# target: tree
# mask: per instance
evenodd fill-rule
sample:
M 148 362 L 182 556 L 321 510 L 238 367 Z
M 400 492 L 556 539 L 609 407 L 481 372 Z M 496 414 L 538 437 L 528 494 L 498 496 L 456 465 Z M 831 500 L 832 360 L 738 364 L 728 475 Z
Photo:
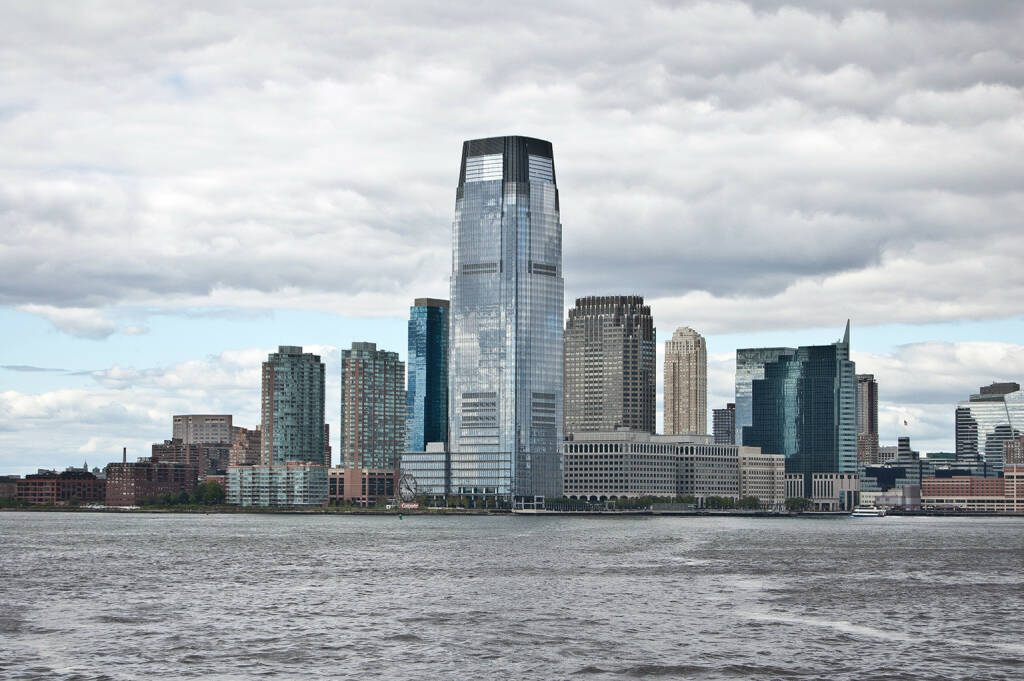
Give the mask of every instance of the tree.
M 757 497 L 751 496 L 747 496 L 740 499 L 736 502 L 736 508 L 747 510 L 759 510 L 761 507 L 761 502 Z
M 220 483 L 215 481 L 204 483 L 204 488 L 202 492 L 201 503 L 208 506 L 213 505 L 218 505 L 223 503 L 226 497 L 226 493 Z
M 735 503 L 733 499 L 729 497 L 711 496 L 705 498 L 705 506 L 709 509 L 730 509 L 734 507 Z
M 810 509 L 812 505 L 811 500 L 803 497 L 795 497 L 791 498 L 787 498 L 785 504 L 787 510 L 791 512 L 802 512 Z

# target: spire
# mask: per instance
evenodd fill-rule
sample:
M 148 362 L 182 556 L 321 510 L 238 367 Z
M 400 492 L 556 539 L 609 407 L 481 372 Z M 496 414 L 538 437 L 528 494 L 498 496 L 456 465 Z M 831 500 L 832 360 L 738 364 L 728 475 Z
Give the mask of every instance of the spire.
M 850 340 L 850 321 L 848 318 L 846 325 L 843 340 L 843 344 L 849 346 Z

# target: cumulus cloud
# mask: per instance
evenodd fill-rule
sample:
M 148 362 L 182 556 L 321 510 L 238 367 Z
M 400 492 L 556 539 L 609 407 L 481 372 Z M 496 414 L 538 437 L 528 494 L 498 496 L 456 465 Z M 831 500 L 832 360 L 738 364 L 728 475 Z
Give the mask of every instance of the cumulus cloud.
M 7 275 L 0 286 L 0 304 L 44 306 L 57 327 L 92 338 L 112 333 L 111 322 L 84 319 L 76 310 L 133 305 L 156 311 L 207 306 L 316 309 L 355 315 L 399 315 L 417 292 L 447 290 L 450 228 L 460 142 L 471 137 L 518 132 L 553 140 L 563 209 L 567 298 L 627 286 L 655 300 L 675 324 L 707 319 L 709 331 L 777 327 L 825 304 L 864 324 L 1001 317 L 1024 313 L 1024 278 L 1017 222 L 1024 206 L 1021 45 L 1024 10 L 1010 3 L 971 3 L 971 7 L 864 1 L 853 3 L 700 2 L 578 5 L 530 3 L 526 25 L 519 6 L 450 6 L 445 3 L 304 3 L 256 9 L 235 4 L 174 5 L 107 12 L 83 3 L 58 14 L 30 4 L 6 8 L 0 112 L 0 263 Z M 987 286 L 984 305 L 968 292 Z
M 173 414 L 204 413 L 232 414 L 236 425 L 252 428 L 260 423 L 261 364 L 277 348 L 229 350 L 203 359 L 190 360 L 165 366 L 139 368 L 118 366 L 78 373 L 93 378 L 94 387 L 56 390 L 34 394 L 16 391 L 0 392 L 0 470 L 30 472 L 35 469 L 80 465 L 79 454 L 86 453 L 107 457 L 98 465 L 120 458 L 121 447 L 128 446 L 130 459 L 149 455 L 150 444 L 171 438 Z M 303 350 L 319 355 L 326 366 L 326 421 L 336 425 L 340 408 L 340 350 L 326 345 L 305 345 Z M 336 449 L 338 434 L 334 427 L 331 437 Z

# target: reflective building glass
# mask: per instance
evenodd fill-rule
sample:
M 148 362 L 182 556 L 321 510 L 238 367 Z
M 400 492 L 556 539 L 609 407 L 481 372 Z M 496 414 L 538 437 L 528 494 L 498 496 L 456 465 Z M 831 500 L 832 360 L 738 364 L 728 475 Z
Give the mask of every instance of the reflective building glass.
M 743 445 L 743 428 L 752 424 L 752 398 L 751 393 L 753 380 L 764 379 L 764 368 L 766 363 L 777 361 L 782 356 L 792 355 L 796 350 L 792 348 L 750 348 L 736 350 L 735 397 L 735 443 Z
M 803 473 L 806 498 L 813 498 L 812 473 L 857 473 L 857 388 L 854 363 L 849 358 L 850 329 L 848 323 L 843 339 L 830 345 L 798 347 L 792 355 L 782 355 L 775 361 L 764 364 L 764 378 L 752 380 L 752 424 L 743 428 L 743 441 L 745 446 L 759 446 L 764 453 L 783 454 L 786 458 L 786 473 Z
M 447 300 L 424 298 L 417 299 L 411 308 L 408 324 L 408 346 L 406 400 L 406 438 L 405 451 L 410 452 L 423 452 L 428 442 L 448 442 L 448 352 L 449 304 Z
M 450 311 L 449 436 L 452 493 L 509 497 L 561 496 L 563 289 L 559 208 L 551 143 L 541 140 L 513 135 L 464 142 L 452 232 L 453 244 Z
M 955 413 L 956 459 L 961 462 L 984 464 L 995 473 L 1002 471 L 1004 461 L 1003 444 L 1024 433 L 1024 394 L 1016 383 L 997 383 L 981 388 L 980 393 L 971 396 L 969 400 L 958 403 Z

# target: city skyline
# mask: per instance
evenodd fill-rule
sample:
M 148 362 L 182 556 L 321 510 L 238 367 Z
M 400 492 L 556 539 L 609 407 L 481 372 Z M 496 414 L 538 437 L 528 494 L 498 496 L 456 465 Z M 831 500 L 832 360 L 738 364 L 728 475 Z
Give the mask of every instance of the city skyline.
M 320 8 L 313 26 L 304 7 L 282 9 L 268 24 L 250 9 L 209 7 L 204 15 L 182 8 L 105 15 L 96 8 L 68 8 L 59 18 L 31 6 L 3 10 L 13 49 L 3 75 L 0 262 L 5 272 L 0 295 L 0 473 L 115 459 L 124 445 L 137 457 L 165 438 L 170 414 L 232 414 L 239 427 L 259 424 L 258 363 L 281 344 L 301 344 L 327 362 L 327 415 L 336 452 L 340 349 L 366 339 L 406 357 L 405 321 L 410 298 L 447 296 L 455 146 L 466 139 L 516 132 L 549 139 L 559 150 L 559 187 L 563 198 L 565 299 L 616 294 L 644 295 L 664 339 L 678 326 L 691 326 L 708 339 L 708 410 L 730 403 L 736 348 L 813 345 L 834 341 L 834 319 L 852 318 L 857 334 L 851 359 L 878 380 L 880 444 L 907 433 L 925 451 L 954 449 L 954 405 L 979 386 L 1024 376 L 1024 276 L 1017 271 L 1024 244 L 1016 228 L 1022 205 L 1019 78 L 1021 7 L 997 6 L 931 9 L 864 2 L 832 7 L 737 2 L 713 7 L 702 5 L 573 8 L 596 31 L 592 39 L 562 34 L 559 9 L 540 7 L 517 50 L 490 50 L 501 36 L 491 14 L 451 9 L 444 37 L 421 29 L 426 10 Z M 346 26 L 346 41 L 325 38 L 338 25 Z M 821 36 L 821 42 L 792 41 L 793 34 Z M 469 99 L 475 106 L 453 111 L 451 102 Z

